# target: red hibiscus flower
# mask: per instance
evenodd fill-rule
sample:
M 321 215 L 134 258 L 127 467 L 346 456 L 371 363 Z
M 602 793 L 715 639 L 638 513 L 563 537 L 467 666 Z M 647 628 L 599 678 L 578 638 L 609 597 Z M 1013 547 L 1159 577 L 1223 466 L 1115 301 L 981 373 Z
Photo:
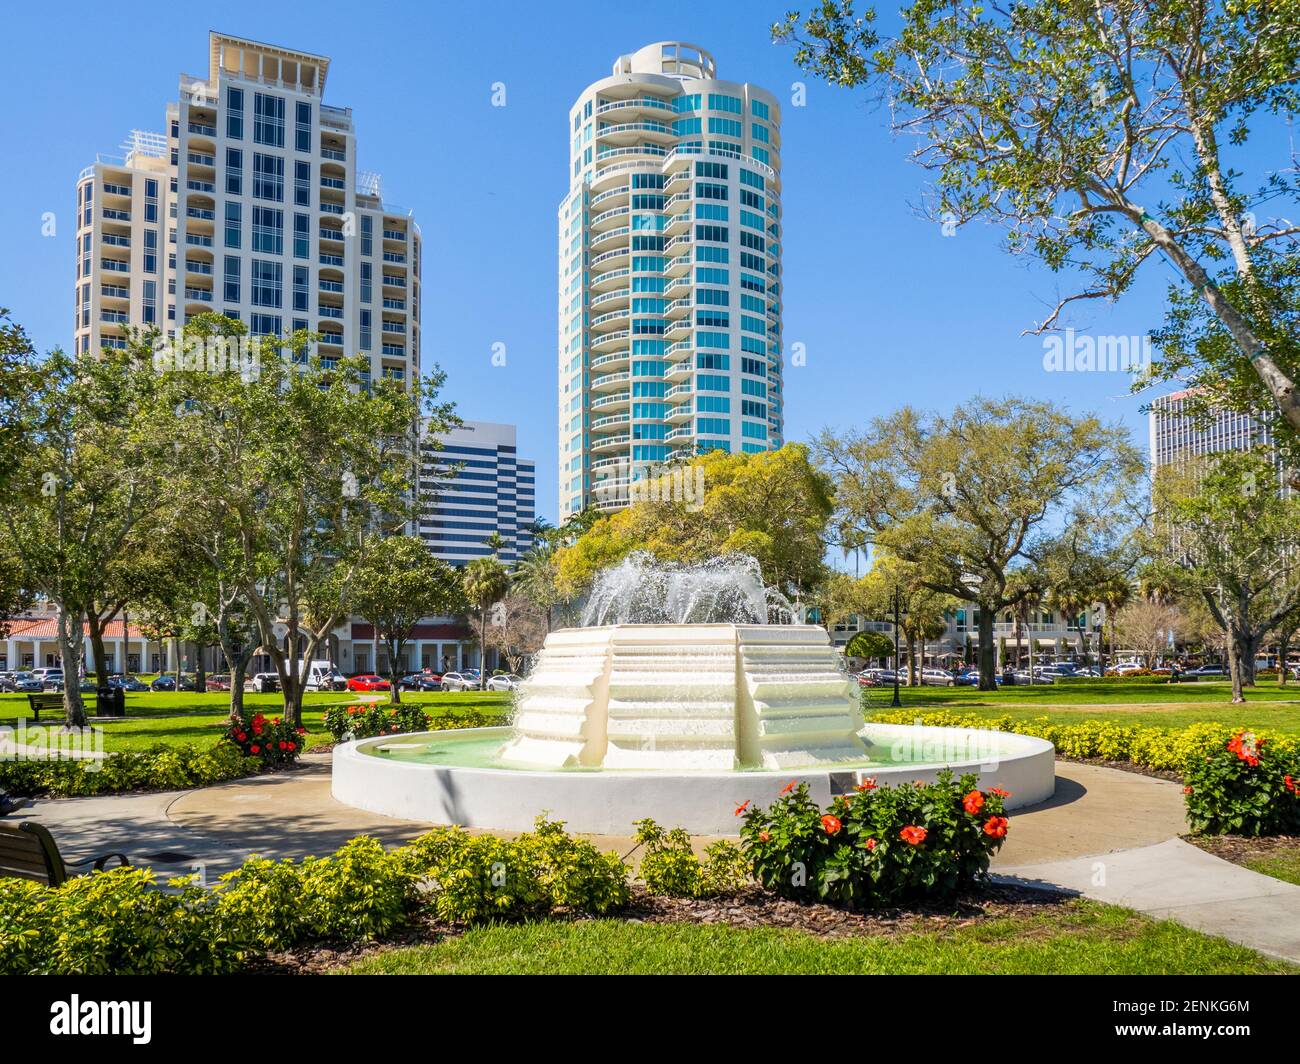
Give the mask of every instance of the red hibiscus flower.
M 841 829 L 841 821 L 836 817 L 830 814 L 822 815 L 821 821 L 823 828 L 828 835 L 834 835 Z
M 863 780 L 857 785 L 856 790 L 863 792 L 868 792 L 877 788 L 877 781 L 873 778 Z
M 798 780 L 792 780 L 784 787 L 780 793 L 783 795 L 787 794 L 794 790 L 798 784 Z
M 751 803 L 751 800 L 747 800 L 735 808 L 734 815 L 739 816 L 744 813 Z
M 1259 765 L 1258 749 L 1263 745 L 1264 740 L 1258 739 L 1252 734 L 1244 731 L 1236 734 L 1227 744 L 1227 750 L 1235 754 L 1239 760 L 1246 762 L 1251 768 Z
M 993 838 L 1003 838 L 1007 835 L 1008 823 L 1007 817 L 993 816 L 985 824 L 983 830 L 985 834 Z
M 901 840 L 911 845 L 920 845 L 926 838 L 929 832 L 926 828 L 914 825 L 906 825 L 899 833 Z
M 1012 793 L 1000 787 L 995 786 L 990 789 L 989 793 L 1005 799 L 1011 796 Z
M 1284 785 L 1287 790 L 1300 798 L 1300 785 L 1289 774 L 1284 777 Z
M 296 750 L 296 744 L 291 741 L 286 744 L 288 751 L 292 752 Z
M 875 849 L 877 844 L 876 840 L 873 838 L 867 838 L 863 844 L 864 848 L 870 851 Z
M 968 814 L 975 815 L 979 813 L 985 804 L 985 799 L 983 794 L 978 790 L 973 790 L 963 797 L 963 807 Z
M 759 839 L 765 843 L 770 841 L 771 837 L 770 833 L 766 831 L 761 831 L 759 834 Z
M 253 744 L 250 748 L 250 752 L 253 754 L 257 754 L 260 753 L 260 748 L 257 744 Z

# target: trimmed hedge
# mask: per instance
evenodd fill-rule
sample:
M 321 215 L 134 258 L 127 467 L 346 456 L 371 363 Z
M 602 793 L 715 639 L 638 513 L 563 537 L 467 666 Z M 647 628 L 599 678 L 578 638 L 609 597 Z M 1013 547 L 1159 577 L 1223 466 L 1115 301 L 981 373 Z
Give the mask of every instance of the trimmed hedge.
M 1278 834 L 1300 826 L 1300 783 L 1289 787 L 1286 781 L 1300 781 L 1300 738 L 1266 731 L 1249 732 L 1217 722 L 1198 723 L 1179 729 L 1123 725 L 1109 721 L 1087 720 L 1077 723 L 1057 723 L 1046 717 L 1018 721 L 1010 717 L 986 718 L 947 711 L 925 712 L 890 711 L 873 714 L 870 719 L 882 723 L 996 730 L 1039 737 L 1053 743 L 1058 753 L 1068 758 L 1125 761 L 1150 769 L 1177 773 L 1184 778 L 1189 821 L 1194 831 L 1210 833 Z M 1267 751 L 1262 767 L 1236 755 L 1225 757 L 1244 734 Z
M 511 840 L 471 835 L 458 828 L 438 828 L 390 852 L 372 837 L 355 837 L 329 857 L 274 861 L 254 856 L 208 891 L 185 877 L 169 880 L 170 891 L 159 890 L 151 869 L 122 868 L 75 877 L 56 889 L 19 879 L 0 879 L 0 974 L 219 974 L 247 967 L 274 951 L 314 942 L 357 943 L 381 937 L 427 913 L 457 924 L 546 916 L 558 910 L 603 916 L 628 902 L 627 868 L 617 854 L 598 852 L 590 842 L 569 837 L 562 824 L 539 818 L 535 831 Z
M 191 746 L 157 746 L 146 750 L 114 753 L 94 761 L 87 759 L 31 760 L 0 760 L 0 787 L 17 796 L 87 797 L 129 791 L 190 789 L 257 774 L 264 767 L 261 758 L 246 756 L 232 743 L 221 742 L 208 749 Z

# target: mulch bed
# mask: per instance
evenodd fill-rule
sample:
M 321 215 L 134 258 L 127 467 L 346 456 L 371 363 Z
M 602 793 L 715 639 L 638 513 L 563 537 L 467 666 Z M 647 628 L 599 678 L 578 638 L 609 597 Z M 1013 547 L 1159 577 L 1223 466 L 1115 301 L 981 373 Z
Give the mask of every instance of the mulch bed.
M 726 898 L 688 899 L 650 895 L 639 885 L 633 887 L 630 904 L 616 916 L 632 924 L 717 924 L 742 928 L 789 928 L 828 938 L 863 936 L 895 936 L 948 931 L 988 921 L 1037 915 L 1064 907 L 1072 900 L 1068 894 L 991 882 L 955 901 L 858 912 L 819 903 L 801 903 L 777 897 L 755 886 Z M 322 947 L 304 947 L 271 955 L 251 971 L 280 974 L 317 974 L 348 966 L 374 953 L 396 947 L 430 945 L 460 933 L 463 929 L 431 919 L 377 942 L 338 949 Z M 589 918 L 558 915 L 553 920 Z
M 1300 852 L 1300 837 L 1293 836 L 1249 837 L 1225 835 L 1221 836 L 1184 835 L 1184 840 L 1215 856 L 1239 865 L 1245 865 L 1248 861 L 1281 853 Z

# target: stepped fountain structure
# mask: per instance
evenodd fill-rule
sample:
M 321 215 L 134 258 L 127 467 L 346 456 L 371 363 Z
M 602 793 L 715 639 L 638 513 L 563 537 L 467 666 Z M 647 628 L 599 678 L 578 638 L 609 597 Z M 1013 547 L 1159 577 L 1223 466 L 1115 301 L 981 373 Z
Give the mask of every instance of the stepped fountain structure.
M 582 626 L 551 632 L 517 698 L 513 726 L 405 735 L 343 744 L 334 753 L 333 794 L 346 803 L 408 819 L 515 830 L 526 829 L 543 810 L 581 832 L 629 834 L 636 819 L 648 817 L 701 834 L 735 833 L 734 808 L 746 800 L 768 802 L 791 777 L 807 782 L 815 799 L 822 802 L 870 777 L 882 782 L 932 778 L 945 768 L 978 772 L 984 785 L 1000 784 L 1013 792 L 1012 806 L 1044 800 L 1054 792 L 1053 748 L 1040 739 L 983 730 L 864 724 L 857 682 L 844 671 L 842 656 L 820 626 L 792 623 L 795 612 L 785 599 L 764 585 L 754 559 L 733 556 L 696 566 L 669 565 L 639 553 L 600 575 L 586 603 Z

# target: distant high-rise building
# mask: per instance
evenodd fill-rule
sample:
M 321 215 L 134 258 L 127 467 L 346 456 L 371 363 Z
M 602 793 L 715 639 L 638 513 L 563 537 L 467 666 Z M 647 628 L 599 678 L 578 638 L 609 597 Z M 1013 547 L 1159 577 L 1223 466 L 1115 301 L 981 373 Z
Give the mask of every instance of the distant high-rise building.
M 535 462 L 517 457 L 516 429 L 513 425 L 467 421 L 459 428 L 437 436 L 423 436 L 421 450 L 419 533 L 436 556 L 456 566 L 493 552 L 484 543 L 496 531 L 506 543 L 498 555 L 507 565 L 517 561 L 532 545 L 531 527 L 535 518 Z
M 561 519 L 590 505 L 609 511 L 627 505 L 630 485 L 663 463 L 715 449 L 757 453 L 782 446 L 780 106 L 773 94 L 750 84 L 717 80 L 713 56 L 690 44 L 667 42 L 650 45 L 615 62 L 612 74 L 585 89 L 570 111 L 570 190 L 559 209 L 559 512 Z
M 372 375 L 409 379 L 419 374 L 420 231 L 410 213 L 383 204 L 378 175 L 357 170 L 357 141 L 350 109 L 326 105 L 322 99 L 330 59 L 213 32 L 207 75 L 180 75 L 178 102 L 167 105 L 165 133 L 132 132 L 121 158 L 100 157 L 78 176 L 75 351 L 125 346 L 126 327 L 154 326 L 171 335 L 194 313 L 213 310 L 246 322 L 253 337 L 305 329 L 322 334 L 318 352 L 324 359 L 359 353 L 370 358 Z
M 1291 491 L 1268 421 L 1260 416 L 1217 408 L 1210 411 L 1208 417 L 1195 415 L 1190 406 L 1197 393 L 1193 390 L 1184 390 L 1153 399 L 1149 413 L 1150 462 L 1153 476 L 1159 469 L 1169 466 L 1177 467 L 1191 459 L 1219 453 L 1260 449 L 1270 454 L 1278 469 L 1280 487 L 1286 494 Z

